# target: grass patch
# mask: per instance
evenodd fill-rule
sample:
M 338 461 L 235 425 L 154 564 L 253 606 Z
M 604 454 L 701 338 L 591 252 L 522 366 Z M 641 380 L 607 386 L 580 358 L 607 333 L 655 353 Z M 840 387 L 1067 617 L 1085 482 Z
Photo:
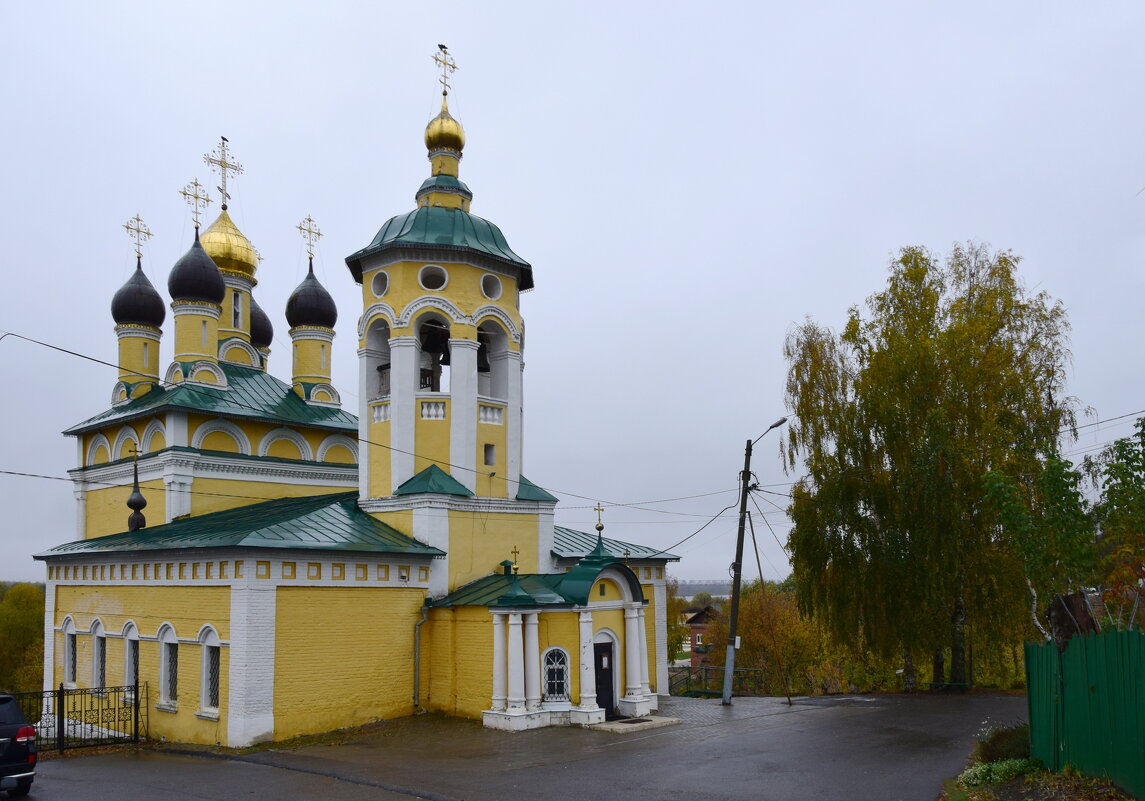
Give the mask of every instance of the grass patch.
M 966 788 L 1007 782 L 1022 775 L 1043 770 L 1041 762 L 1037 760 L 1026 758 L 1008 758 L 996 761 L 975 763 L 971 765 L 960 774 L 957 781 L 959 785 Z

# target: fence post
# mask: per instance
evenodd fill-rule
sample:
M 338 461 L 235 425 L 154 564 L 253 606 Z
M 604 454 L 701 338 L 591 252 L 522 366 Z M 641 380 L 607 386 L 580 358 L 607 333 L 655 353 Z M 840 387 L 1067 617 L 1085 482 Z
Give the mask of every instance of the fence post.
M 63 754 L 65 739 L 64 712 L 64 684 L 60 682 L 56 698 L 56 747 L 59 752 Z
M 139 738 L 139 689 L 138 674 L 136 670 L 136 673 L 133 690 L 133 735 L 132 739 L 133 743 L 137 743 Z

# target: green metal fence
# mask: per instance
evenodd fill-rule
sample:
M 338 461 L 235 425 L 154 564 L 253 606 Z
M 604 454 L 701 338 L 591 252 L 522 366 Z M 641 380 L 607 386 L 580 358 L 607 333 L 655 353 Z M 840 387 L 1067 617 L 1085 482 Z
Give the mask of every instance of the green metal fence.
M 1029 644 L 1025 647 L 1032 756 L 1057 771 L 1069 764 L 1088 775 L 1108 778 L 1139 798 L 1145 798 L 1145 635 L 1137 631 L 1109 631 L 1073 638 L 1065 652 L 1060 655 L 1053 643 Z

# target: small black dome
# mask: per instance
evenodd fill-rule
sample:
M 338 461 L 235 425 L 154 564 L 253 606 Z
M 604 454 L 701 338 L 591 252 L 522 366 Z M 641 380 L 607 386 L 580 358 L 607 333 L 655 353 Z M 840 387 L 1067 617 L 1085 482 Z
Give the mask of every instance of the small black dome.
M 216 265 L 200 244 L 198 230 L 196 229 L 195 240 L 190 249 L 177 261 L 168 278 L 169 293 L 173 301 L 182 300 L 191 300 L 215 303 L 221 303 L 225 297 L 226 289 L 224 281 Z
M 136 324 L 160 328 L 165 319 L 165 305 L 159 294 L 142 270 L 141 260 L 137 260 L 137 268 L 128 280 L 115 294 L 111 302 L 111 314 L 116 324 Z
M 251 344 L 257 348 L 269 348 L 272 342 L 274 333 L 271 321 L 252 296 L 251 301 Z
M 333 328 L 337 319 L 337 309 L 332 297 L 314 275 L 312 261 L 311 261 L 308 274 L 291 295 L 286 306 L 286 318 L 290 327 L 303 326 L 316 326 Z

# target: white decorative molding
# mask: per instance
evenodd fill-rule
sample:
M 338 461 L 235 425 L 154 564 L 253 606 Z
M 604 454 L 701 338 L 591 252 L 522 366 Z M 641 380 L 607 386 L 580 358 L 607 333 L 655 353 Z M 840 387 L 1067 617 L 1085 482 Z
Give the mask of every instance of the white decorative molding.
M 124 404 L 131 400 L 130 394 L 128 390 L 127 382 L 119 381 L 113 386 L 111 398 L 111 405 L 116 406 Z
M 263 457 L 268 456 L 270 447 L 277 441 L 286 440 L 294 444 L 298 449 L 302 459 L 313 462 L 313 453 L 309 444 L 299 432 L 285 427 L 279 427 L 268 432 L 259 443 L 258 455 Z M 198 431 L 195 436 L 198 438 Z
M 328 383 L 317 383 L 312 386 L 309 391 L 311 397 L 305 399 L 307 403 L 314 405 L 337 408 L 341 407 L 341 400 L 340 395 L 334 387 Z M 313 395 L 320 391 L 325 391 L 331 396 L 332 400 L 328 401 L 324 401 L 314 400 Z
M 178 316 L 192 314 L 211 317 L 217 320 L 220 316 L 222 311 L 222 306 L 213 302 L 184 300 L 177 300 L 170 303 L 174 316 Z
M 240 338 L 229 338 L 220 343 L 219 348 L 219 359 L 225 361 L 242 366 L 251 366 L 258 367 L 261 363 L 261 357 L 258 352 L 252 345 Z M 244 353 L 248 357 L 249 362 L 238 361 L 228 358 L 228 355 L 231 350 L 238 350 Z
M 421 418 L 427 420 L 446 420 L 446 405 L 445 401 L 432 401 L 420 400 Z
M 167 369 L 164 380 L 165 385 L 176 385 L 185 383 L 206 388 L 219 389 L 228 389 L 228 383 L 225 375 L 221 369 L 216 363 L 204 359 L 192 362 L 187 368 L 187 373 L 183 372 L 183 363 L 178 361 L 173 362 Z M 199 370 L 204 370 L 211 373 L 216 380 L 215 383 L 190 379 Z
M 504 421 L 504 406 L 496 406 L 483 403 L 480 403 L 478 407 L 478 421 L 482 423 L 496 425 L 503 425 Z
M 148 422 L 141 439 L 140 449 L 144 452 L 153 452 L 150 446 L 152 440 L 156 434 L 162 435 L 164 439 L 164 448 L 168 444 L 166 441 L 166 427 L 162 421 L 158 418 L 154 418 Z
M 288 330 L 288 334 L 293 341 L 302 340 L 314 340 L 328 343 L 332 343 L 335 337 L 335 333 L 333 329 L 328 328 L 321 326 L 303 325 L 293 327 Z
M 357 333 L 359 340 L 364 338 L 369 328 L 379 316 L 383 318 L 391 330 L 395 327 L 396 315 L 393 309 L 386 303 L 378 301 L 372 304 L 366 308 L 360 317 L 358 323 Z
M 519 343 L 521 339 L 521 331 L 511 317 L 500 307 L 490 304 L 486 304 L 475 310 L 471 316 L 474 325 L 479 326 L 485 319 L 494 318 L 501 323 L 508 333 L 513 342 Z
M 96 452 L 101 445 L 107 449 L 108 455 L 108 461 L 113 461 L 115 457 L 112 454 L 112 450 L 111 445 L 106 436 L 101 432 L 92 437 L 85 456 L 84 465 L 86 466 L 94 464 Z
M 252 451 L 250 442 L 246 434 L 236 425 L 228 420 L 219 418 L 202 424 L 196 429 L 192 439 L 191 447 L 202 450 L 202 443 L 209 434 L 219 432 L 228 434 L 235 440 L 240 452 L 245 455 L 251 455 Z
M 138 452 L 142 453 L 143 449 L 134 430 L 128 426 L 123 425 L 117 433 L 112 450 L 110 460 L 114 461 L 126 457 L 121 456 L 123 449 L 127 442 L 132 442 Z
M 456 324 L 471 324 L 471 320 L 454 304 L 445 298 L 432 296 L 422 296 L 409 303 L 403 310 L 396 323 L 396 327 L 408 327 L 414 319 L 426 310 L 435 310 L 443 313 Z
M 357 442 L 350 437 L 342 434 L 331 434 L 320 443 L 316 452 L 316 461 L 323 462 L 328 451 L 333 447 L 340 446 L 348 449 L 353 456 L 355 463 L 358 459 L 358 449 Z

